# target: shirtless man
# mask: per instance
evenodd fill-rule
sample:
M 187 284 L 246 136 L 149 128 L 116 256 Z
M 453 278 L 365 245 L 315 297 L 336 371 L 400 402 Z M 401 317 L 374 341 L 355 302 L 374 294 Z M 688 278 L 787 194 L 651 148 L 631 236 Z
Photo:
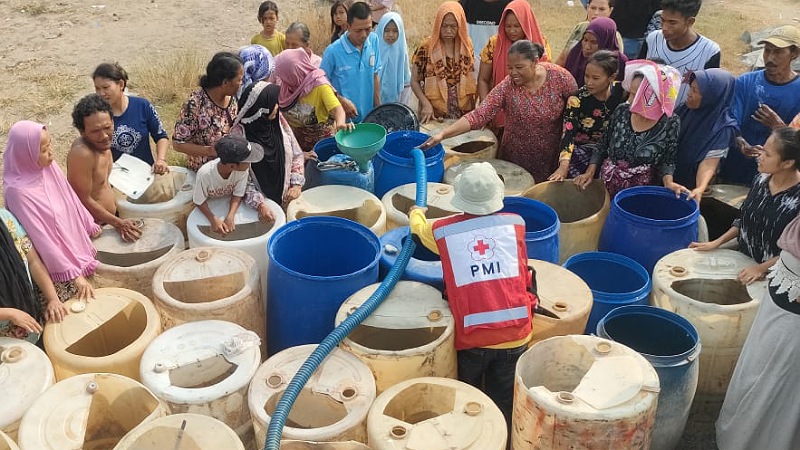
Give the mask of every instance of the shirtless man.
M 98 94 L 90 94 L 81 99 L 74 108 L 72 114 L 73 124 L 80 133 L 80 137 L 73 142 L 67 157 L 67 179 L 83 204 L 99 224 L 111 224 L 125 241 L 136 241 L 142 234 L 134 219 L 122 219 L 116 216 L 116 206 L 115 195 L 108 181 L 113 164 L 111 149 L 114 132 L 111 104 Z

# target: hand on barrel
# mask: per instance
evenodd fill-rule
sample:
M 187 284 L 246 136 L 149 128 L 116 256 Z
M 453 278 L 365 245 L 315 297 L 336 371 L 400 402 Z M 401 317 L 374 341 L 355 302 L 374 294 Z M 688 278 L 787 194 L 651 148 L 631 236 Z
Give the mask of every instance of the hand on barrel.
M 584 173 L 574 178 L 573 182 L 579 189 L 585 190 L 591 183 L 593 179 L 593 174 Z
M 57 298 L 56 298 L 48 302 L 44 315 L 46 321 L 48 322 L 52 321 L 56 323 L 60 323 L 67 314 L 67 310 L 61 301 Z
M 422 150 L 427 150 L 441 143 L 444 138 L 443 133 L 441 132 L 431 136 L 422 144 L 418 147 Z
M 134 219 L 122 219 L 115 227 L 123 241 L 128 242 L 133 242 L 137 240 L 141 237 L 142 232 L 138 225 L 138 221 Z
M 301 186 L 295 185 L 290 187 L 284 195 L 282 200 L 284 204 L 287 204 L 293 200 L 299 197 L 301 193 Z
M 714 250 L 720 247 L 721 243 L 719 240 L 715 240 L 708 242 L 691 242 L 688 248 L 693 249 L 699 251 L 709 251 Z
M 91 284 L 86 278 L 82 276 L 78 276 L 73 282 L 77 291 L 77 298 L 83 301 L 89 302 L 90 300 L 95 298 L 95 294 L 93 288 Z
M 9 308 L 8 319 L 15 325 L 30 333 L 41 333 L 43 329 L 41 325 L 31 316 L 27 313 L 21 310 L 13 308 Z
M 548 177 L 548 181 L 564 181 L 568 176 L 569 160 L 564 160 L 559 161 L 559 166 L 554 173 L 553 173 Z
M 680 194 L 686 194 L 690 199 L 695 197 L 692 197 L 692 193 L 689 189 L 682 185 L 678 183 L 673 182 L 669 182 L 664 186 L 675 193 L 676 198 L 680 198 Z M 699 198 L 697 200 L 699 203 Z
M 259 203 L 258 210 L 259 219 L 263 222 L 274 222 L 275 219 L 273 214 L 266 202 Z
M 224 236 L 230 231 L 224 221 L 218 217 L 214 216 L 211 222 L 211 228 L 212 232 L 218 233 Z
M 228 233 L 235 231 L 235 215 L 231 214 L 228 214 L 224 220 L 224 224 L 226 228 Z
M 756 281 L 763 279 L 765 277 L 767 270 L 762 269 L 760 265 L 755 265 L 742 269 L 738 274 L 737 278 L 742 284 L 747 285 L 751 284 Z

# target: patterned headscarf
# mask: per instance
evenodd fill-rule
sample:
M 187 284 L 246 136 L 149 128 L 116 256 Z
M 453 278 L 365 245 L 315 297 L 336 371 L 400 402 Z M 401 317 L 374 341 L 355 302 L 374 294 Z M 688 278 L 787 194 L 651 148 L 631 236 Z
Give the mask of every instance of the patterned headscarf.
M 636 74 L 642 74 L 644 78 L 631 104 L 630 110 L 651 120 L 659 120 L 663 115 L 672 116 L 675 107 L 675 103 L 681 83 L 681 76 L 679 70 L 667 65 L 660 65 L 648 60 L 634 60 L 627 63 L 625 71 L 625 77 L 622 87 L 629 91 L 631 82 Z
M 265 80 L 271 76 L 275 68 L 274 58 L 266 48 L 260 45 L 251 45 L 242 48 L 239 52 L 239 56 L 243 61 L 243 81 L 237 96 L 240 97 L 244 89 L 255 82 Z

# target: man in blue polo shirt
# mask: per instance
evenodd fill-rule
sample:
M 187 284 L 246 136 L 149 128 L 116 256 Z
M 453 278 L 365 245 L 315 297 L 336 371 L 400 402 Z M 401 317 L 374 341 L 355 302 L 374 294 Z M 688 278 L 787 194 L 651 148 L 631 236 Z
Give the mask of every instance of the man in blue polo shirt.
M 378 76 L 380 68 L 379 41 L 377 36 L 371 32 L 372 28 L 371 10 L 366 3 L 356 2 L 348 9 L 347 16 L 349 29 L 340 39 L 328 46 L 324 52 L 320 68 L 325 72 L 348 116 L 358 123 L 376 106 L 380 105 L 380 82 Z

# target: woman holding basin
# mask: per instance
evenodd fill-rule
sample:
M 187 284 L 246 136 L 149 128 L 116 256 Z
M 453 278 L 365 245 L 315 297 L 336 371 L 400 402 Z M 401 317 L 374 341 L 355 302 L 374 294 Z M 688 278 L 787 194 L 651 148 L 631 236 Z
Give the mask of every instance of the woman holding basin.
M 562 129 L 563 115 L 567 100 L 577 89 L 576 81 L 565 69 L 553 64 L 539 61 L 545 50 L 542 46 L 527 40 L 520 40 L 512 44 L 507 55 L 508 76 L 489 92 L 486 99 L 474 110 L 426 141 L 420 148 L 428 149 L 447 139 L 485 126 L 501 112 L 506 114 L 506 130 L 502 138 L 498 157 L 521 166 L 537 180 L 545 180 L 556 168 Z

